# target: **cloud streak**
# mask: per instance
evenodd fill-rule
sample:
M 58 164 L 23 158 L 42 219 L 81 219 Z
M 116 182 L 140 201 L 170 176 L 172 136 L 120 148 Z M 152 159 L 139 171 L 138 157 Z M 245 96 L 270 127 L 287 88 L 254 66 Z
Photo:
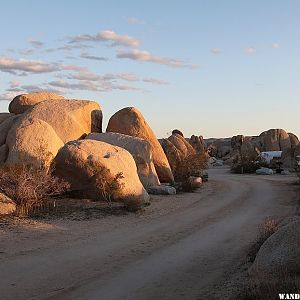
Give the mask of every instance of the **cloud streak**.
M 16 75 L 27 75 L 28 73 L 35 74 L 47 73 L 54 72 L 59 70 L 59 66 L 55 64 L 51 64 L 46 62 L 34 60 L 15 59 L 10 57 L 4 56 L 0 56 L 0 71 L 10 73 Z
M 147 62 L 151 62 L 157 64 L 165 65 L 171 67 L 178 68 L 182 68 L 197 69 L 199 66 L 195 64 L 191 64 L 184 61 L 170 58 L 158 57 L 153 55 L 150 53 L 151 52 L 134 49 L 130 51 L 127 51 L 121 50 L 117 53 L 117 57 L 121 59 L 128 59 L 138 61 Z
M 105 31 L 101 31 L 94 35 L 86 34 L 85 34 L 74 36 L 69 39 L 69 43 L 76 43 L 74 44 L 85 42 L 107 42 L 112 46 L 124 46 L 137 47 L 140 45 L 140 41 L 137 39 L 128 35 L 120 35 L 113 31 L 107 30 Z
M 86 59 L 92 60 L 103 61 L 108 61 L 108 58 L 106 57 L 102 57 L 93 55 L 86 53 L 81 53 L 80 57 Z

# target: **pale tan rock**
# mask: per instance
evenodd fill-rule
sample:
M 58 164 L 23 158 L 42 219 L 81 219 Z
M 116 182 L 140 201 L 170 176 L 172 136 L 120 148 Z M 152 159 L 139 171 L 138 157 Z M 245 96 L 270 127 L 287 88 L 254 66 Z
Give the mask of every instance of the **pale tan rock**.
M 10 103 L 9 106 L 9 112 L 17 114 L 21 114 L 25 112 L 27 110 L 32 107 L 36 104 L 46 100 L 63 99 L 64 99 L 64 97 L 56 94 L 55 93 L 45 92 L 36 92 L 34 93 L 24 94 L 16 96 Z
M 102 114 L 99 104 L 93 101 L 81 100 L 59 99 L 61 100 L 48 100 L 38 103 L 34 107 L 27 111 L 21 116 L 22 120 L 37 119 L 43 120 L 51 126 L 59 137 L 64 143 L 81 138 L 84 135 L 94 131 L 101 132 Z
M 190 143 L 193 147 L 197 153 L 201 153 L 205 152 L 205 143 L 202 136 L 198 136 L 192 135 L 190 139 Z
M 181 154 L 181 158 L 183 158 L 187 157 L 189 152 L 187 147 L 183 140 L 182 140 L 178 134 L 174 134 L 169 137 L 168 138 L 168 139 L 177 149 Z
M 136 164 L 139 177 L 145 189 L 152 186 L 156 186 L 160 184 L 153 162 L 152 157 L 151 147 L 149 142 L 140 138 L 130 136 L 118 133 L 109 132 L 105 133 L 91 133 L 87 135 L 86 139 L 96 140 L 120 147 L 128 151 L 132 155 L 134 159 Z
M 0 215 L 6 215 L 14 213 L 16 209 L 16 205 L 15 202 L 8 197 L 2 193 L 0 193 Z
M 38 166 L 42 166 L 48 169 L 53 159 L 56 155 L 58 151 L 64 144 L 50 125 L 42 120 L 38 119 L 26 119 L 17 121 L 11 129 L 8 134 L 6 142 L 9 150 L 7 155 L 6 164 L 28 164 Z
M 165 154 L 154 133 L 146 121 L 141 113 L 135 108 L 131 107 L 127 107 L 119 111 L 112 116 L 109 121 L 107 128 L 107 132 L 116 132 L 132 136 L 141 138 L 147 140 L 150 144 L 152 149 L 153 159 L 154 164 L 159 178 L 161 182 L 173 182 L 174 180 L 172 172 L 168 161 Z
M 141 204 L 149 200 L 149 196 L 140 181 L 137 172 L 137 168 L 134 160 L 132 156 L 127 150 L 104 142 L 87 139 L 72 141 L 62 147 L 54 160 L 55 169 L 54 174 L 70 183 L 72 191 L 77 191 L 82 197 L 86 197 L 98 200 L 103 198 L 103 190 L 97 184 L 97 180 L 101 180 L 107 182 L 121 172 L 123 177 L 118 180 L 124 186 L 117 195 L 115 194 L 112 195 L 113 200 L 121 200 L 128 204 L 131 200 L 134 205 L 139 202 Z M 109 173 L 102 173 L 104 169 Z

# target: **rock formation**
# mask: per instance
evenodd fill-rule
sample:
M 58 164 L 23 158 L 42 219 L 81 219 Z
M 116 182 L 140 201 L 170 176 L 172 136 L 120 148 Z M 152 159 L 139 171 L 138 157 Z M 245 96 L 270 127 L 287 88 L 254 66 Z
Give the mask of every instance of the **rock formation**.
M 130 153 L 124 149 L 116 146 L 99 141 L 88 139 L 72 141 L 62 147 L 54 160 L 55 167 L 54 174 L 70 183 L 72 191 L 76 191 L 78 195 L 96 200 L 100 200 L 107 193 L 111 193 L 112 200 L 117 200 L 138 202 L 142 205 L 144 202 L 149 200 L 149 196 L 141 183 L 137 174 L 137 168 L 134 160 Z M 122 176 L 118 179 L 122 187 L 116 190 L 112 188 L 108 188 L 104 190 L 102 183 L 112 182 L 119 172 Z
M 165 154 L 161 146 L 154 133 L 146 121 L 141 113 L 135 108 L 131 107 L 127 107 L 119 111 L 112 116 L 109 121 L 107 128 L 107 132 L 115 132 L 141 138 L 148 141 L 150 143 L 153 156 L 153 160 L 160 182 L 173 182 L 174 180 L 172 172 L 169 163 Z
M 120 147 L 128 151 L 132 155 L 134 159 L 136 164 L 139 177 L 143 185 L 146 189 L 152 186 L 156 186 L 160 184 L 153 162 L 151 148 L 149 142 L 140 138 L 130 136 L 122 134 L 109 132 L 107 133 L 92 133 L 87 135 L 86 139 L 96 140 Z

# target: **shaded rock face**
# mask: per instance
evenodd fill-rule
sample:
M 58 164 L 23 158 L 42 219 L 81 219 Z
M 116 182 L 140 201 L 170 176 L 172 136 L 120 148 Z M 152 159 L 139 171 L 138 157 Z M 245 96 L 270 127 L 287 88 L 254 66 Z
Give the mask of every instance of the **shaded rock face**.
M 176 129 L 175 128 L 172 132 L 172 135 L 177 134 L 183 137 L 184 137 L 184 135 L 180 130 Z
M 260 151 L 252 144 L 250 140 L 244 140 L 240 148 L 240 152 L 242 157 L 246 157 L 251 160 L 255 160 L 258 156 L 260 153 Z
M 287 271 L 291 274 L 295 274 L 299 273 L 300 267 L 300 220 L 296 220 L 286 225 L 281 227 L 270 237 L 266 241 L 262 246 L 257 254 L 256 258 L 250 270 L 251 273 L 270 274 L 279 274 L 283 272 L 283 271 Z
M 87 135 L 86 139 L 96 140 L 120 147 L 128 151 L 133 157 L 135 161 L 137 167 L 137 171 L 140 179 L 144 187 L 147 189 L 148 187 L 160 185 L 160 183 L 153 163 L 152 156 L 151 148 L 149 142 L 140 138 L 130 136 L 122 134 L 109 132 L 107 133 L 92 133 Z
M 178 150 L 181 154 L 181 159 L 182 159 L 188 156 L 196 153 L 195 149 L 193 148 L 191 144 L 187 142 L 185 138 L 180 135 L 176 134 L 172 134 L 168 139 Z
M 290 137 L 291 147 L 291 148 L 295 148 L 299 143 L 299 139 L 298 138 L 295 134 L 291 133 L 288 133 L 289 137 Z
M 175 174 L 177 164 L 182 160 L 182 154 L 169 139 L 162 139 L 160 142 L 166 156 L 170 165 L 173 174 Z
M 54 160 L 55 167 L 54 174 L 59 177 L 70 183 L 72 190 L 78 192 L 81 197 L 85 197 L 97 200 L 101 199 L 101 195 L 105 192 L 97 182 L 107 182 L 114 178 L 118 173 L 122 172 L 122 176 L 119 180 L 123 187 L 119 192 L 111 195 L 114 200 L 120 200 L 128 202 L 133 201 L 133 203 L 143 203 L 149 200 L 149 196 L 140 181 L 137 172 L 137 168 L 134 160 L 129 152 L 122 148 L 96 140 L 84 139 L 86 140 L 71 141 L 62 147 Z M 103 173 L 103 170 L 108 171 Z
M 16 208 L 16 206 L 15 202 L 8 197 L 2 193 L 0 193 L 0 216 L 3 215 L 11 214 L 15 212 Z
M 53 128 L 47 123 L 39 119 L 29 119 L 21 119 L 15 123 L 9 132 L 7 138 L 6 143 L 8 150 L 8 155 L 6 161 L 7 164 L 20 164 L 22 163 L 34 165 L 38 167 L 42 166 L 48 169 L 53 159 L 56 155 L 58 151 L 64 144 L 60 138 L 57 135 Z
M 135 108 L 131 107 L 127 107 L 119 111 L 112 116 L 109 121 L 106 132 L 113 132 L 120 133 L 136 137 L 141 138 L 149 142 L 151 147 L 153 158 L 154 165 L 160 181 L 163 182 L 169 182 L 169 183 L 174 181 L 173 175 L 168 161 L 166 156 L 161 146 L 154 133 L 146 121 L 141 113 Z
M 227 138 L 223 139 L 210 139 L 213 141 L 209 141 L 209 139 L 207 145 L 207 150 L 209 155 L 218 158 L 223 158 L 229 154 L 231 150 L 231 140 L 230 138 Z
M 19 118 L 18 116 L 13 116 L 9 118 L 8 118 L 1 123 L 0 126 L 0 146 L 4 145 L 6 141 L 8 133 L 14 124 Z
M 231 139 L 231 147 L 233 150 L 240 149 L 245 139 L 246 138 L 242 135 L 236 135 L 238 136 L 233 136 Z
M 204 140 L 202 136 L 198 136 L 192 135 L 189 141 L 189 142 L 197 153 L 201 153 L 205 152 L 206 148 L 206 146 Z
M 19 95 L 17 96 L 10 102 L 9 107 L 9 112 L 17 114 L 21 114 L 23 113 L 30 108 L 31 108 L 36 104 L 46 100 L 63 99 L 64 99 L 64 97 L 56 94 L 54 93 L 42 92 L 35 92 L 37 93 L 32 93 Z
M 0 124 L 9 118 L 15 115 L 16 114 L 10 113 L 0 113 Z

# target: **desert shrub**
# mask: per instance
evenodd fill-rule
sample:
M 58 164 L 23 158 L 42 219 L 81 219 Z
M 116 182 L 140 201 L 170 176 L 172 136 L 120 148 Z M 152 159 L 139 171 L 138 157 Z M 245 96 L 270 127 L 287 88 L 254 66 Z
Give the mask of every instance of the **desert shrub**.
M 240 157 L 235 159 L 232 164 L 231 168 L 231 172 L 240 174 L 247 173 L 255 173 L 259 168 L 266 167 L 268 166 L 266 162 L 261 158 L 259 158 L 259 157 L 255 159 L 247 157 L 243 156 L 245 157 Z
M 0 191 L 15 201 L 17 206 L 16 213 L 18 215 L 29 215 L 34 211 L 44 208 L 50 197 L 54 197 L 60 195 L 69 189 L 69 184 L 52 175 L 43 168 L 41 167 L 36 167 L 28 165 L 11 165 L 7 166 L 3 165 L 0 168 Z
M 189 155 L 183 159 L 176 162 L 176 166 L 174 174 L 175 181 L 184 181 L 188 180 L 188 178 L 192 176 L 195 177 L 201 177 L 203 173 L 203 170 L 207 168 L 208 166 L 208 157 L 206 153 L 195 153 L 197 154 L 193 154 Z
M 271 218 L 267 218 L 263 223 L 259 225 L 259 234 L 257 240 L 252 246 L 249 252 L 248 256 L 250 261 L 254 262 L 256 256 L 260 248 L 267 239 L 278 230 L 279 226 L 279 221 L 275 220 Z
M 112 200 L 116 200 L 120 198 L 121 196 L 122 190 L 125 184 L 120 182 L 120 180 L 124 178 L 122 171 L 118 173 L 114 176 L 112 176 L 109 170 L 110 169 L 104 168 L 102 165 L 98 170 L 96 174 L 94 175 L 95 181 L 95 189 L 101 200 L 106 200 L 108 204 L 111 208 L 112 204 Z

